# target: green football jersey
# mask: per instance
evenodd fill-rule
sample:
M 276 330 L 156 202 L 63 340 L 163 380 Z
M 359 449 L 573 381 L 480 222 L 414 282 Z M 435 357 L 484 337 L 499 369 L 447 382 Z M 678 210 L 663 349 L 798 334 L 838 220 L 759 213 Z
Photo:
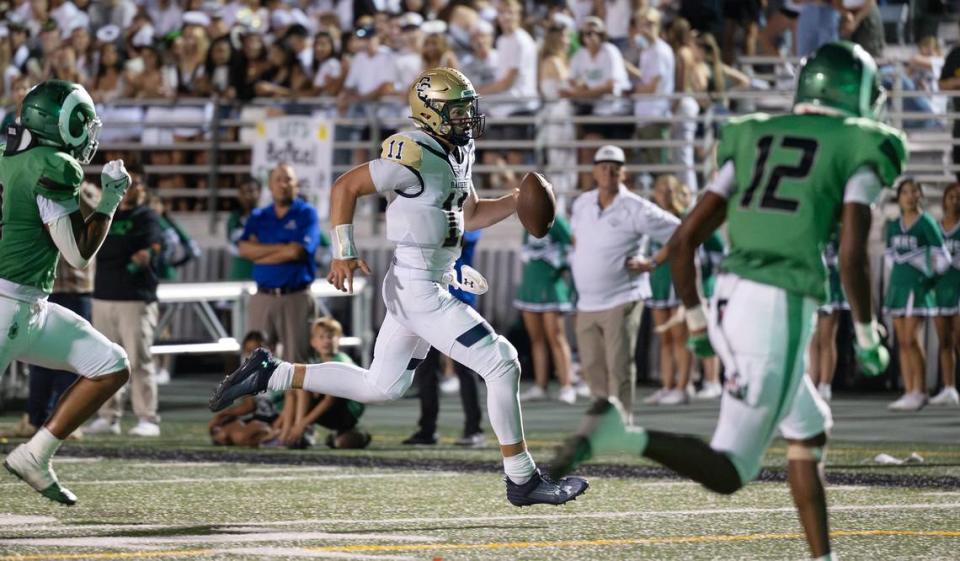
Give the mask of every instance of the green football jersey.
M 19 151 L 0 146 L 0 227 L 0 278 L 22 285 L 38 288 L 48 293 L 52 291 L 59 251 L 46 230 L 42 221 L 37 201 L 37 195 L 61 202 L 77 199 L 83 176 L 82 168 L 74 158 L 51 147 L 35 146 Z
M 826 273 L 821 256 L 825 243 L 838 222 L 846 183 L 861 168 L 872 168 L 886 187 L 899 175 L 906 158 L 905 137 L 900 131 L 868 119 L 838 117 L 816 114 L 791 114 L 773 117 L 757 114 L 732 120 L 722 128 L 717 154 L 718 165 L 733 162 L 735 179 L 728 201 L 727 218 L 730 248 L 721 268 L 739 276 L 824 301 Z

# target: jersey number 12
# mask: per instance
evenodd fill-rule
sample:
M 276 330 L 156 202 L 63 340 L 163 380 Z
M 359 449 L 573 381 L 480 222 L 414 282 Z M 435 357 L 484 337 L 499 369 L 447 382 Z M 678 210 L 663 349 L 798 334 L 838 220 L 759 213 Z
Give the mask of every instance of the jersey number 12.
M 792 165 L 777 165 L 770 173 L 762 190 L 763 194 L 759 205 L 760 209 L 781 211 L 791 213 L 795 212 L 800 204 L 797 200 L 778 196 L 777 191 L 782 180 L 787 179 L 802 180 L 810 174 L 819 145 L 815 139 L 789 136 L 784 136 L 777 147 L 781 149 L 801 152 L 799 163 Z M 774 140 L 774 136 L 763 136 L 756 145 L 758 154 L 751 183 L 744 193 L 740 203 L 743 208 L 750 207 L 763 179 L 766 175 L 767 162 Z

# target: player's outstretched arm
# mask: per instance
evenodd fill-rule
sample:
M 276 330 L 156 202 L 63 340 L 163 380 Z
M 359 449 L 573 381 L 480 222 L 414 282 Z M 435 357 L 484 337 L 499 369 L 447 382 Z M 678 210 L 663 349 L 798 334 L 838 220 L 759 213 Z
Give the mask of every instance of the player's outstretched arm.
M 331 190 L 330 211 L 333 230 L 332 242 L 333 258 L 327 280 L 339 290 L 352 293 L 354 271 L 359 268 L 363 273 L 369 275 L 371 271 L 368 266 L 359 256 L 354 240 L 353 221 L 357 200 L 362 196 L 373 194 L 377 191 L 369 169 L 369 164 L 363 164 L 352 169 L 337 179 Z
M 519 189 L 514 189 L 511 193 L 495 199 L 479 199 L 476 193 L 472 191 L 464 207 L 464 229 L 470 231 L 485 228 L 497 223 L 516 213 Z
M 701 306 L 700 296 L 697 290 L 695 257 L 697 248 L 723 223 L 726 217 L 727 200 L 713 191 L 708 191 L 687 217 L 685 217 L 667 245 L 667 252 L 670 257 L 670 269 L 676 291 L 685 308 L 686 323 L 690 332 L 689 345 L 697 356 L 712 356 L 713 352 L 706 334 L 706 317 Z

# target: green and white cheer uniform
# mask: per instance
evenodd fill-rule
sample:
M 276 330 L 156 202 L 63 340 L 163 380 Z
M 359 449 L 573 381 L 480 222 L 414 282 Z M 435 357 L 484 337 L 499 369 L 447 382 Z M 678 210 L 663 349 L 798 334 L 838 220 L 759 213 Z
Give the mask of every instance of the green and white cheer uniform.
M 940 226 L 945 246 L 951 257 L 951 265 L 942 275 L 938 277 L 934 288 L 938 316 L 950 316 L 960 314 L 960 221 L 950 231 L 946 230 L 942 223 Z
M 128 367 L 126 354 L 122 348 L 94 329 L 88 321 L 64 307 L 46 301 L 53 287 L 55 272 L 60 253 L 44 226 L 79 209 L 78 192 L 83 176 L 81 165 L 72 156 L 50 147 L 37 145 L 25 129 L 20 134 L 10 137 L 11 144 L 0 148 L 0 285 L 0 373 L 14 360 L 57 370 L 66 370 L 91 378 L 117 372 Z
M 885 236 L 887 249 L 886 255 L 893 263 L 884 302 L 885 311 L 893 317 L 914 316 L 931 316 L 937 314 L 937 304 L 934 293 L 935 277 L 949 265 L 949 261 L 944 244 L 944 240 L 939 225 L 930 215 L 923 212 L 908 229 L 901 219 L 889 220 L 886 225 Z
M 564 312 L 572 310 L 571 287 L 569 281 L 563 273 L 567 267 L 566 254 L 572 243 L 572 234 L 569 222 L 562 216 L 558 215 L 547 235 L 542 238 L 536 238 L 525 232 L 521 254 L 521 260 L 523 264 L 522 279 L 514 301 L 515 307 L 520 310 L 534 312 Z

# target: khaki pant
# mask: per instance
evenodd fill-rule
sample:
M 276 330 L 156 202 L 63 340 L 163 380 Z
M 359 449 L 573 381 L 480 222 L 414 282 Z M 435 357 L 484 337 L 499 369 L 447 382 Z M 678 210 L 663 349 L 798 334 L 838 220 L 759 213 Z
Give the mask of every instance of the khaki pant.
M 158 393 L 153 358 L 150 351 L 158 321 L 158 306 L 157 302 L 129 301 L 114 301 L 94 299 L 92 309 L 93 326 L 112 341 L 120 344 L 126 351 L 130 364 L 130 381 L 104 403 L 99 412 L 99 416 L 111 422 L 121 419 L 127 388 L 131 389 L 131 399 L 133 412 L 139 419 L 157 423 Z
M 626 303 L 607 310 L 591 312 L 577 311 L 575 327 L 581 367 L 581 375 L 587 383 L 594 397 L 606 397 L 615 396 L 621 401 L 628 412 L 632 410 L 634 399 L 636 380 L 636 367 L 633 359 L 643 306 L 642 302 L 637 301 Z
M 281 295 L 258 293 L 252 296 L 249 304 L 248 329 L 263 331 L 268 342 L 274 345 L 278 344 L 283 348 L 279 350 L 279 356 L 285 360 L 293 362 L 307 362 L 312 354 L 309 343 L 310 333 L 310 324 L 315 318 L 315 303 L 309 289 L 304 291 Z

